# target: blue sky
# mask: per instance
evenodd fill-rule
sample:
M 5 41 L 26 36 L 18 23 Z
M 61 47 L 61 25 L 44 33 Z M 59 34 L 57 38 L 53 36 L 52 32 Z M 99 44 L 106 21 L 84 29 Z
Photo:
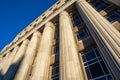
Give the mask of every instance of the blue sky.
M 59 0 L 0 0 L 0 49 L 1 51 L 3 47 L 11 42 L 20 31 L 22 30 L 29 24 L 34 20 L 41 14 L 45 11 L 56 2 Z

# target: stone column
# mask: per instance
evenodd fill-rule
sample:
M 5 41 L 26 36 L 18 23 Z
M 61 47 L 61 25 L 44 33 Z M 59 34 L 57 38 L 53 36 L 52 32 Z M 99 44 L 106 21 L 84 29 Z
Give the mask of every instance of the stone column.
M 3 59 L 1 64 L 0 65 L 0 80 L 3 78 L 4 74 L 3 69 L 7 67 L 3 65 L 7 64 L 9 55 L 11 54 L 11 52 L 7 52 L 9 53 L 6 53 L 6 55 Z
M 15 56 L 12 62 L 10 67 L 9 67 L 8 71 L 4 76 L 2 80 L 13 80 L 14 77 L 18 68 L 19 68 L 19 66 L 24 58 L 25 56 L 24 55 L 26 51 L 27 46 L 29 42 L 29 40 L 27 39 L 25 40 L 24 40 L 18 51 Z
M 26 79 L 29 75 L 31 69 L 35 56 L 38 49 L 38 44 L 40 43 L 40 39 L 41 35 L 39 31 L 38 31 L 34 33 L 32 37 L 30 42 L 29 43 L 27 50 L 25 54 L 25 56 L 20 66 L 18 71 L 17 72 L 15 77 L 14 80 L 26 80 Z
M 107 0 L 114 4 L 120 7 L 120 0 Z
M 120 33 L 114 28 L 110 22 L 109 22 L 104 18 L 91 6 L 84 0 L 78 0 L 76 4 L 78 10 L 87 26 L 91 34 L 100 50 L 102 55 L 103 55 L 104 58 L 107 63 L 108 64 L 111 71 L 114 76 L 114 77 L 116 80 L 120 79 L 120 75 L 119 77 L 120 71 Z
M 5 57 L 2 57 L 2 61 L 0 65 L 0 72 L 4 66 L 5 62 L 6 63 L 10 53 L 12 52 L 8 52 L 8 54 L 7 52 Z
M 2 56 L 0 56 L 0 70 L 1 68 L 2 63 L 3 59 Z M 1 54 L 1 53 L 0 52 L 0 54 Z
M 7 71 L 10 66 L 11 65 L 13 65 L 11 63 L 13 60 L 17 52 L 19 47 L 17 46 L 16 46 L 13 51 L 13 52 L 10 53 L 6 61 L 6 62 L 3 66 L 3 67 L 1 71 L 3 75 L 5 75 Z
M 81 62 L 78 57 L 78 53 L 77 48 L 75 41 L 74 34 L 73 36 L 72 26 L 70 20 L 69 14 L 65 11 L 64 11 L 60 13 L 60 19 L 59 17 L 60 24 L 59 29 L 60 27 L 59 31 L 60 29 L 60 79 L 63 80 L 85 80 L 85 76 L 82 68 L 82 63 L 79 62 Z
M 45 24 L 45 26 L 41 40 L 39 50 L 38 52 L 33 66 L 31 79 L 29 80 L 48 80 L 50 67 L 50 58 L 52 54 L 52 48 L 53 44 L 52 41 L 53 43 L 54 33 L 54 25 L 50 22 L 49 22 Z

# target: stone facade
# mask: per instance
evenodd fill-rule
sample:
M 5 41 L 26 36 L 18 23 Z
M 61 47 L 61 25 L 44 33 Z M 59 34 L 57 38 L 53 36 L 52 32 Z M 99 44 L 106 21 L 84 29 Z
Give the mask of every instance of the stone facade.
M 57 2 L 44 13 L 35 20 L 16 36 L 14 40 L 3 49 L 0 53 L 0 80 L 120 80 L 120 24 L 120 1 L 118 0 L 64 0 L 60 0 Z

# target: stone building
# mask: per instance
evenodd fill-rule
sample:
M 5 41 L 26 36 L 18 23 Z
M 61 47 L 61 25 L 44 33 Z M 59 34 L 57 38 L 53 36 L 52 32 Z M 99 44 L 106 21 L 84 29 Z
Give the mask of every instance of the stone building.
M 60 0 L 57 2 L 45 12 L 35 20 L 16 36 L 15 39 L 2 50 L 0 56 L 0 80 L 120 80 L 120 0 Z

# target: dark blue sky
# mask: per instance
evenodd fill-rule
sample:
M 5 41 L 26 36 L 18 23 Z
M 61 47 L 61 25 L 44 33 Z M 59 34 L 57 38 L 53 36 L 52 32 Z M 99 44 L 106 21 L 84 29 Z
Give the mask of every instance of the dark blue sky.
M 10 43 L 21 30 L 22 30 L 29 24 L 34 20 L 41 14 L 45 11 L 56 2 L 59 0 L 0 0 L 0 50 L 6 45 Z

